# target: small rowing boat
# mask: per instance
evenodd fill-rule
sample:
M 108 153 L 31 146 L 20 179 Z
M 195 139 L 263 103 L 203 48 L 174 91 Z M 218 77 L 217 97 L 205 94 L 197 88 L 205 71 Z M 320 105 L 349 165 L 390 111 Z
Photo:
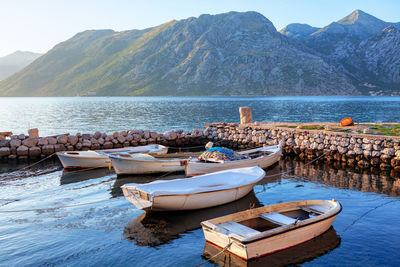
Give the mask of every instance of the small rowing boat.
M 258 166 L 265 169 L 278 162 L 281 156 L 281 148 L 280 144 L 275 146 L 269 146 L 252 149 L 236 152 L 238 154 L 243 157 L 241 159 L 229 160 L 221 160 L 198 158 L 194 158 L 190 160 L 184 162 L 185 166 L 185 171 L 187 176 L 193 176 L 219 171 L 236 168 L 250 167 L 254 166 Z
M 202 222 L 202 226 L 206 241 L 225 249 L 234 254 L 246 260 L 259 257 L 291 247 L 307 241 L 327 231 L 331 226 L 336 217 L 342 210 L 340 203 L 335 200 L 307 200 L 282 203 L 244 211 Z
M 77 151 L 67 151 L 57 152 L 57 155 L 61 162 L 64 168 L 89 168 L 108 167 L 112 161 L 109 158 L 109 156 L 114 153 L 123 153 L 128 154 L 141 153 L 164 154 L 168 152 L 168 148 L 162 145 L 156 144 L 143 146 L 133 147 L 127 147 L 116 149 L 99 150 Z
M 234 201 L 243 197 L 251 191 L 256 183 L 262 179 L 265 175 L 264 170 L 258 167 L 248 167 L 217 172 L 191 178 L 178 179 L 166 181 L 165 180 L 157 181 L 145 184 L 126 184 L 121 187 L 126 199 L 133 203 L 138 209 L 156 211 L 179 210 L 189 210 L 206 208 L 220 205 Z
M 200 154 L 196 152 L 197 153 L 176 153 L 159 155 L 139 154 L 133 154 L 119 153 L 111 155 L 110 156 L 113 168 L 118 175 L 137 174 L 146 174 L 157 173 L 174 172 L 185 171 L 185 166 L 181 164 L 181 159 L 187 159 L 193 156 L 197 156 Z

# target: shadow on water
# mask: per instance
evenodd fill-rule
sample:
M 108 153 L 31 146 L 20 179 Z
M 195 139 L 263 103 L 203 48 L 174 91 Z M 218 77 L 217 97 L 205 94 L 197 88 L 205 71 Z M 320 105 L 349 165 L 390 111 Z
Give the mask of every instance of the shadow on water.
M 348 167 L 343 167 L 339 164 L 315 163 L 307 165 L 307 163 L 300 161 L 285 159 L 280 161 L 280 166 L 281 172 L 288 172 L 281 178 L 288 178 L 300 181 L 324 184 L 331 187 L 354 190 L 365 192 L 372 192 L 380 194 L 385 194 L 389 196 L 396 197 L 400 196 L 400 178 L 395 177 L 388 175 L 388 173 L 384 171 L 371 172 L 370 170 L 360 169 L 355 169 Z
M 54 157 L 42 160 L 0 160 L 0 180 L 13 179 L 43 175 L 57 171 L 61 170 L 62 166 L 58 159 Z
M 123 235 L 126 239 L 134 241 L 135 245 L 142 246 L 157 246 L 168 242 L 173 239 L 178 238 L 180 234 L 200 228 L 200 223 L 203 221 L 248 209 L 252 207 L 259 207 L 262 206 L 252 190 L 248 195 L 241 199 L 227 204 L 210 208 L 190 211 L 154 213 L 144 213 L 128 223 L 125 227 Z
M 221 266 L 229 266 L 233 267 L 238 266 L 284 266 L 304 263 L 305 262 L 310 261 L 327 253 L 333 250 L 339 246 L 341 242 L 341 238 L 337 234 L 334 228 L 332 226 L 330 229 L 321 235 L 314 238 L 306 242 L 290 248 L 259 258 L 247 261 L 227 251 L 224 252 L 217 255 L 222 249 L 208 242 L 205 243 L 203 254 L 203 258 Z
M 80 182 L 92 179 L 95 179 L 111 175 L 115 175 L 114 171 L 107 168 L 96 168 L 98 169 L 86 170 L 73 170 L 71 171 L 64 169 L 60 178 L 60 185 L 62 185 Z

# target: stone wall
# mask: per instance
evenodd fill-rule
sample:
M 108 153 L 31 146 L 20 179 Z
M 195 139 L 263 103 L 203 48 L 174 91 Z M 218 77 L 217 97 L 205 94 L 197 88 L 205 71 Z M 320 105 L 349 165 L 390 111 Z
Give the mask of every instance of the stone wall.
M 222 145 L 238 149 L 261 146 L 265 144 L 270 145 L 282 143 L 283 150 L 283 154 L 296 156 L 302 159 L 313 159 L 323 155 L 322 159 L 329 161 L 336 161 L 348 166 L 356 166 L 365 168 L 370 167 L 384 169 L 393 168 L 395 171 L 400 172 L 400 137 L 395 137 L 359 134 L 354 134 L 317 130 L 309 130 L 278 127 L 273 127 L 260 123 L 241 125 L 233 123 L 213 123 L 207 125 L 204 134 L 207 139 L 217 141 Z
M 48 156 L 56 152 L 63 151 L 96 150 L 118 148 L 151 144 L 160 144 L 172 147 L 176 147 L 199 146 L 203 145 L 208 141 L 203 138 L 203 130 L 195 130 L 189 134 L 181 130 L 169 131 L 162 134 L 146 130 L 127 130 L 129 131 L 114 132 L 110 134 L 99 132 L 92 134 L 86 133 L 84 134 L 78 133 L 74 135 L 66 134 L 54 136 L 41 137 L 27 136 L 23 134 L 17 135 L 13 135 L 9 138 L 3 138 L 0 141 L 0 159 L 18 159 L 39 158 Z
M 132 130 L 117 132 L 110 134 L 98 132 L 91 134 L 81 134 L 71 135 L 67 134 L 47 137 L 35 137 L 22 135 L 13 135 L 9 138 L 0 140 L 0 158 L 7 159 L 21 159 L 45 157 L 59 151 L 88 150 L 108 149 L 157 143 L 172 147 L 200 147 L 210 140 L 219 145 L 239 149 L 282 143 L 283 154 L 297 157 L 301 159 L 314 159 L 321 156 L 321 159 L 330 162 L 338 162 L 346 166 L 357 166 L 363 168 L 378 168 L 384 170 L 391 168 L 396 172 L 400 172 L 400 137 L 394 137 L 313 130 L 296 129 L 270 126 L 266 124 L 256 123 L 242 125 L 234 123 L 226 123 L 222 122 L 207 124 L 205 130 L 195 130 L 189 134 L 181 130 L 166 132 L 162 134 L 146 130 Z

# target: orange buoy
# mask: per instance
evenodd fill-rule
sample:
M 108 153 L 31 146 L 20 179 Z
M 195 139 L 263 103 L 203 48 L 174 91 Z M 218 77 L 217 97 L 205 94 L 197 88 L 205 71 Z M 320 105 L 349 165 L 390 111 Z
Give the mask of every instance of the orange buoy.
M 353 120 L 351 118 L 347 117 L 345 118 L 343 118 L 340 123 L 341 128 L 342 127 L 347 126 L 353 126 L 354 124 Z

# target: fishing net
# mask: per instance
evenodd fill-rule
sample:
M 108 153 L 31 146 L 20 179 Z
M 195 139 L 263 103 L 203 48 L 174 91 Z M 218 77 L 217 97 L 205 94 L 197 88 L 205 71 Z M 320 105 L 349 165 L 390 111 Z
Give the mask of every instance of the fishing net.
M 237 153 L 230 149 L 223 147 L 213 147 L 204 151 L 198 158 L 199 160 L 213 162 L 229 161 L 236 160 L 245 159 L 248 157 L 247 156 Z

